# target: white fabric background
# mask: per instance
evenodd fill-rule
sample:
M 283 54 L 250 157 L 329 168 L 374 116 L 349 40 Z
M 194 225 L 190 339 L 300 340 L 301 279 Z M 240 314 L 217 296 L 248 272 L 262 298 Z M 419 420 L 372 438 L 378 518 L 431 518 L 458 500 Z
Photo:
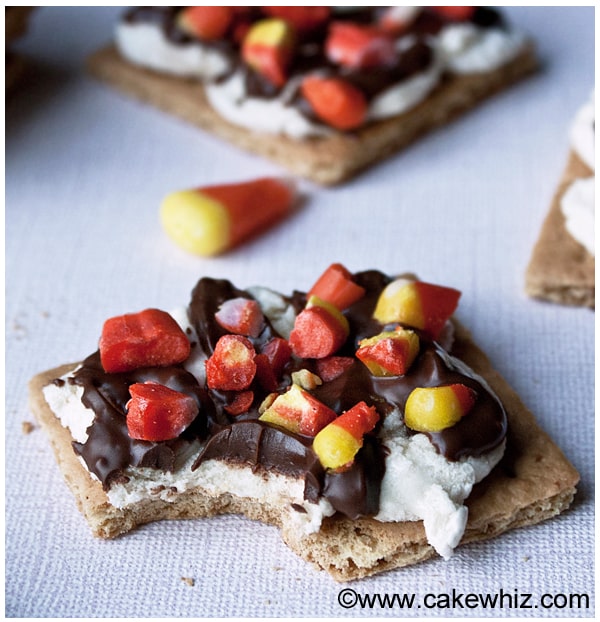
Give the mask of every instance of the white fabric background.
M 577 108 L 587 99 L 594 82 L 594 10 L 590 8 L 507 8 L 511 20 L 535 36 L 544 68 L 538 74 L 341 188 L 329 189 L 303 184 L 309 200 L 298 214 L 264 236 L 230 254 L 211 259 L 192 257 L 173 245 L 162 232 L 156 212 L 163 196 L 174 190 L 283 172 L 272 164 L 243 153 L 175 119 L 126 98 L 89 78 L 84 71 L 84 57 L 109 39 L 119 8 L 43 8 L 34 15 L 29 35 L 17 46 L 34 61 L 34 78 L 6 102 L 6 611 L 12 617 L 288 616 L 441 615 L 454 616 L 590 616 L 594 613 L 593 502 L 594 426 L 594 312 L 531 301 L 523 294 L 524 270 L 567 156 L 567 128 Z M 516 609 L 505 600 L 503 609 L 342 609 L 336 599 L 342 587 L 304 563 L 282 544 L 276 529 L 235 517 L 153 524 L 110 543 L 93 539 L 61 477 L 44 434 L 38 429 L 25 436 L 21 423 L 34 420 L 27 407 L 26 381 L 35 373 L 82 357 L 95 350 L 102 323 L 109 316 L 153 306 L 167 308 L 187 303 L 191 289 L 201 275 L 229 278 L 241 288 L 260 283 L 285 292 L 308 288 L 326 266 L 338 260 L 353 270 L 377 268 L 390 273 L 414 271 L 426 280 L 456 287 L 464 293 L 457 315 L 581 473 L 582 481 L 573 508 L 557 519 L 460 549 L 451 561 L 436 560 L 352 584 L 357 593 L 461 593 L 531 593 L 536 605 L 543 594 L 589 593 L 590 608 Z M 191 587 L 181 577 L 195 579 Z

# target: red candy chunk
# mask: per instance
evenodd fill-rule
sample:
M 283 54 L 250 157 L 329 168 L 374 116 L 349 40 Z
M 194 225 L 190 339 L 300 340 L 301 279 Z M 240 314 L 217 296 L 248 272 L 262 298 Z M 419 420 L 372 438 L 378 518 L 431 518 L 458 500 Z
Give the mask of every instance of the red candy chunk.
M 316 372 L 323 382 L 330 382 L 340 376 L 345 372 L 353 365 L 354 361 L 353 357 L 341 356 L 332 356 L 316 360 Z
M 344 343 L 348 335 L 349 330 L 347 320 L 336 307 L 313 296 L 309 300 L 307 307 L 298 314 L 295 321 L 294 328 L 290 334 L 289 343 L 294 354 L 301 358 L 312 358 L 319 359 L 333 355 Z
M 283 372 L 285 367 L 290 360 L 292 355 L 292 351 L 288 342 L 284 339 L 280 337 L 274 337 L 263 346 L 261 352 L 263 354 L 267 357 L 275 375 L 279 378 Z
M 227 300 L 223 303 L 215 314 L 216 321 L 224 328 L 230 332 L 236 334 L 256 338 L 261 332 L 264 326 L 264 317 L 259 303 L 254 300 L 240 297 Z
M 313 31 L 326 23 L 329 18 L 331 11 L 330 7 L 324 6 L 288 6 L 277 7 L 261 7 L 262 12 L 271 17 L 276 17 L 285 20 L 295 27 L 299 33 L 307 33 Z
M 226 334 L 219 339 L 210 358 L 205 361 L 207 387 L 211 389 L 229 391 L 239 391 L 247 389 L 256 375 L 255 350 L 252 344 L 245 336 Z
M 449 6 L 445 7 L 430 7 L 447 19 L 455 21 L 466 21 L 471 19 L 476 9 L 476 6 Z
M 256 365 L 256 378 L 263 389 L 269 392 L 275 392 L 278 386 L 278 379 L 267 355 L 263 353 L 260 353 L 255 356 L 254 360 Z
M 351 130 L 360 127 L 366 120 L 368 105 L 364 94 L 346 80 L 339 78 L 328 78 L 316 76 L 306 76 L 301 85 L 301 92 L 319 119 L 336 129 L 343 130 Z
M 341 264 L 335 263 L 330 265 L 314 284 L 308 294 L 309 297 L 313 295 L 318 297 L 332 304 L 341 310 L 345 309 L 364 296 L 365 292 L 364 288 L 356 284 L 352 279 L 352 274 Z
M 206 40 L 213 40 L 221 38 L 225 36 L 234 19 L 234 8 L 223 6 L 190 6 L 182 10 L 177 19 L 177 25 L 186 33 L 195 37 Z
M 192 422 L 196 417 L 199 411 L 198 404 L 193 397 L 154 382 L 132 384 L 129 388 L 131 398 L 127 404 L 127 410 L 126 421 L 129 434 L 131 438 L 148 441 L 163 441 L 177 438 Z
M 375 28 L 346 22 L 338 22 L 331 25 L 328 37 L 325 44 L 325 52 L 328 59 L 334 63 L 353 69 L 369 69 L 393 64 L 397 58 L 397 53 L 394 40 L 385 33 Z
M 183 362 L 189 357 L 191 346 L 185 334 L 170 314 L 157 309 L 148 309 L 141 312 L 114 317 L 109 319 L 104 323 L 99 345 L 101 361 L 104 370 L 109 373 L 127 372 L 141 367 L 158 366 L 167 366 Z
M 452 315 L 457 307 L 461 292 L 455 289 L 419 281 L 416 281 L 415 287 L 419 295 L 421 303 L 421 307 L 425 322 L 424 329 L 432 335 L 434 339 L 437 339 L 447 321 Z
M 254 392 L 250 390 L 246 390 L 244 391 L 236 392 L 229 403 L 224 406 L 224 410 L 233 416 L 237 416 L 248 411 L 252 405 L 254 398 Z

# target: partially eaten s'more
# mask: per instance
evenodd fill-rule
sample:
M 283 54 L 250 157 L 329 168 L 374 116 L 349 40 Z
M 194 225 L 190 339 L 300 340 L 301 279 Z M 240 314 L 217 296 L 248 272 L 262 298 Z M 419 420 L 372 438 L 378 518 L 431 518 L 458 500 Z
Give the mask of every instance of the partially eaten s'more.
M 297 554 L 342 582 L 425 560 L 437 554 L 449 559 L 458 544 L 488 538 L 515 527 L 538 523 L 567 509 L 573 497 L 579 476 L 453 316 L 461 293 L 454 289 L 421 281 L 410 275 L 393 278 L 373 269 L 353 274 L 340 264 L 332 264 L 308 291 L 282 295 L 262 286 L 239 290 L 230 281 L 202 278 L 194 288 L 189 305 L 168 313 L 154 308 L 108 319 L 103 326 L 97 351 L 78 364 L 62 366 L 34 377 L 30 385 L 31 407 L 51 440 L 60 468 L 95 536 L 111 538 L 145 523 L 165 519 L 200 518 L 231 512 L 280 527 L 282 538 Z
M 115 43 L 92 56 L 88 64 L 93 74 L 125 92 L 180 117 L 247 150 L 271 159 L 295 173 L 323 184 L 336 184 L 404 147 L 429 130 L 446 123 L 490 95 L 512 84 L 537 68 L 532 42 L 521 32 L 509 26 L 498 11 L 484 7 L 291 7 L 139 7 L 127 12 L 116 27 Z
M 533 297 L 559 303 L 595 308 L 595 114 L 594 93 L 576 114 L 569 131 L 570 149 L 568 160 L 532 254 L 526 273 L 526 292 Z

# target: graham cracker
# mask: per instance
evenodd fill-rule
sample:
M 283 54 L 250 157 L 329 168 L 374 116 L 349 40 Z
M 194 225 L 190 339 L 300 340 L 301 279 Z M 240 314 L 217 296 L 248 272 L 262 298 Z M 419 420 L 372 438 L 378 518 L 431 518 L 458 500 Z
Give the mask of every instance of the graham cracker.
M 595 308 L 595 257 L 583 246 L 572 237 L 565 227 L 565 220 L 561 208 L 561 198 L 575 180 L 592 176 L 594 172 L 581 160 L 575 152 L 571 151 L 561 179 L 552 200 L 550 208 L 541 229 L 539 237 L 535 245 L 526 271 L 525 286 L 527 294 L 535 298 L 565 304 Z
M 349 581 L 418 562 L 435 556 L 434 548 L 429 545 L 421 522 L 381 523 L 372 519 L 351 520 L 334 516 L 325 520 L 319 532 L 301 537 L 279 509 L 228 494 L 213 498 L 199 489 L 181 493 L 172 503 L 158 499 L 147 500 L 121 510 L 111 506 L 101 484 L 91 477 L 72 449 L 70 435 L 51 411 L 43 396 L 42 388 L 54 379 L 73 369 L 76 365 L 65 365 L 37 375 L 30 381 L 30 406 L 40 425 L 48 435 L 64 478 L 95 536 L 111 538 L 145 523 L 164 519 L 199 518 L 227 513 L 243 514 L 249 518 L 278 526 L 287 545 L 305 560 L 326 571 L 337 581 Z M 453 352 L 487 380 L 504 404 L 508 415 L 509 429 L 505 456 L 488 477 L 476 486 L 468 500 L 469 519 L 462 543 L 491 538 L 513 528 L 534 524 L 557 515 L 571 504 L 579 478 L 578 473 L 548 436 L 537 424 L 534 417 L 473 341 L 465 329 L 457 324 L 457 339 Z
M 386 120 L 377 122 L 350 133 L 334 132 L 329 136 L 294 139 L 284 136 L 254 132 L 225 121 L 209 104 L 202 85 L 198 82 L 153 72 L 136 66 L 124 60 L 113 45 L 98 51 L 88 59 L 88 68 L 93 75 L 125 93 L 201 128 L 245 150 L 272 160 L 295 174 L 324 185 L 338 184 L 404 148 L 421 136 L 435 128 L 446 124 L 488 97 L 533 72 L 538 67 L 533 47 L 530 43 L 514 60 L 491 72 L 444 78 L 442 82 L 425 100 L 409 111 Z

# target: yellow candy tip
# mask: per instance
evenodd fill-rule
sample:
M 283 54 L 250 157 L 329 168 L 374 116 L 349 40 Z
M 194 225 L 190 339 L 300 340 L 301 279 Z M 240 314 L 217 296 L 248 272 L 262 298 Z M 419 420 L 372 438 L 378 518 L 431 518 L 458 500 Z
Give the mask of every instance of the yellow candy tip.
M 191 253 L 204 256 L 213 256 L 225 251 L 229 246 L 229 217 L 225 208 L 218 202 L 193 189 L 171 193 L 163 200 L 160 210 L 160 220 L 163 228 L 167 234 L 178 246 Z

